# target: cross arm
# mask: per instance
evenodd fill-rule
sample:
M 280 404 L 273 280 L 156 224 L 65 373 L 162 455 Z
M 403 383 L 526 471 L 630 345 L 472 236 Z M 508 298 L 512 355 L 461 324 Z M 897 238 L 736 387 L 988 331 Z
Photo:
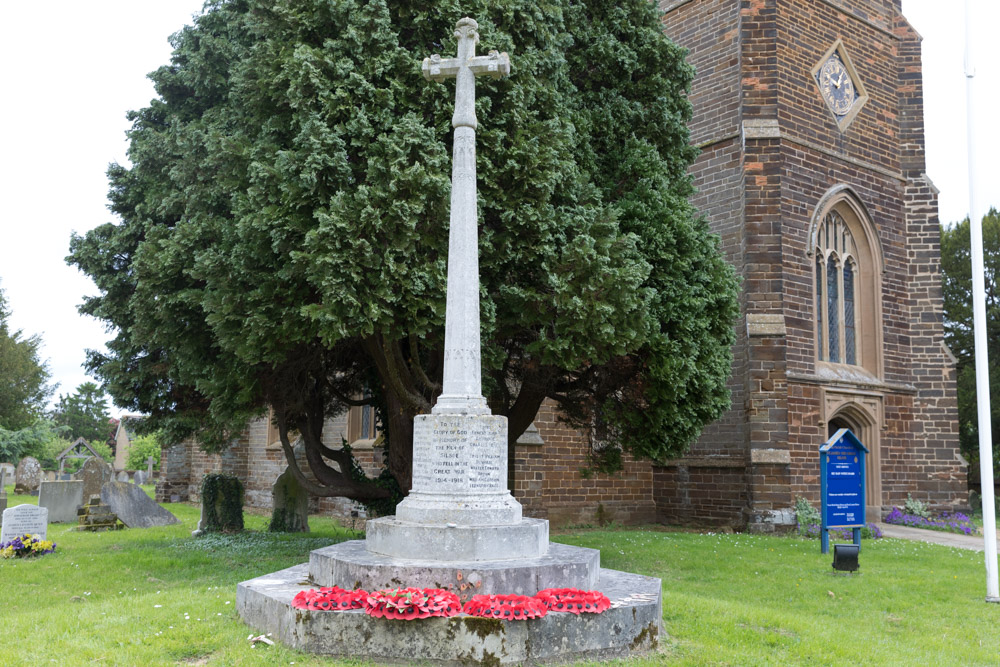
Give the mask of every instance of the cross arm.
M 488 55 L 469 58 L 466 63 L 475 76 L 485 75 L 497 78 L 508 76 L 510 72 L 510 63 L 508 54 L 490 51 Z M 462 62 L 457 58 L 442 59 L 437 53 L 423 60 L 422 71 L 426 79 L 440 82 L 449 78 L 455 78 L 462 66 Z

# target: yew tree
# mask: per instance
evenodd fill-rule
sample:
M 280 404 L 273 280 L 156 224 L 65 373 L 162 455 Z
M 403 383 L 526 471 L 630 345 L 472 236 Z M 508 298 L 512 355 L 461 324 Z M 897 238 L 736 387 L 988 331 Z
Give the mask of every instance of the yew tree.
M 428 411 L 440 391 L 444 322 L 453 82 L 437 85 L 420 76 L 421 60 L 432 53 L 455 54 L 454 23 L 465 14 L 480 22 L 480 54 L 490 48 L 511 53 L 511 77 L 477 83 L 483 389 L 494 412 L 508 416 L 511 443 L 527 428 L 545 398 L 556 400 L 569 423 L 589 428 L 603 445 L 657 460 L 678 455 L 726 406 L 737 282 L 707 225 L 687 201 L 693 190 L 687 169 L 696 155 L 685 126 L 691 111 L 685 94 L 693 75 L 682 50 L 663 36 L 654 4 L 644 0 L 414 2 L 399 0 L 216 0 L 189 26 L 174 35 L 172 61 L 151 74 L 159 97 L 131 116 L 129 165 L 109 168 L 111 209 L 120 219 L 73 238 L 69 260 L 93 278 L 101 291 L 80 309 L 106 322 L 113 335 L 106 353 L 90 352 L 89 367 L 123 408 L 148 413 L 169 443 L 194 434 L 207 448 L 219 448 L 270 405 L 287 457 L 295 470 L 290 434 L 300 433 L 317 484 L 307 483 L 310 493 L 366 499 L 385 497 L 385 489 L 349 474 L 350 452 L 322 445 L 323 422 L 352 404 L 373 403 L 386 433 L 389 471 L 405 491 L 410 485 L 413 416 Z

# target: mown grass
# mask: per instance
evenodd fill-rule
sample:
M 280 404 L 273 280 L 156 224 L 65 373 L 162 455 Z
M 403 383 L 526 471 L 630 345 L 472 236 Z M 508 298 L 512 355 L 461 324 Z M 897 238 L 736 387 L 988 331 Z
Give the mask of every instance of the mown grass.
M 982 554 L 926 544 L 889 539 L 863 545 L 860 576 L 831 575 L 830 556 L 820 555 L 818 541 L 731 534 L 700 534 L 649 529 L 561 531 L 554 540 L 601 549 L 603 566 L 658 576 L 664 581 L 664 623 L 670 637 L 662 654 L 626 662 L 630 665 L 916 664 L 955 665 L 997 664 L 1000 659 L 1000 605 L 985 604 Z M 193 505 L 166 505 L 183 522 L 176 526 L 104 533 L 77 533 L 62 525 L 50 525 L 48 536 L 59 544 L 57 552 L 36 560 L 0 561 L 0 664 L 204 665 L 356 665 L 365 663 L 326 660 L 277 646 L 250 648 L 249 631 L 235 612 L 235 587 L 240 581 L 305 561 L 310 549 L 357 536 L 320 517 L 309 519 L 313 532 L 305 537 L 262 533 L 265 517 L 246 515 L 249 533 L 191 539 L 200 512 Z M 12 495 L 9 506 L 37 499 Z

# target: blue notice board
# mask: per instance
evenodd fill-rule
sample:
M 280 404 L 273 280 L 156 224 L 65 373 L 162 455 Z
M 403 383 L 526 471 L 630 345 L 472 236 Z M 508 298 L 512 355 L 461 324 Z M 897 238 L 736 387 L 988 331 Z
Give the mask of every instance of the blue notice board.
M 821 507 L 822 519 L 821 533 L 823 554 L 829 550 L 829 528 L 854 528 L 854 542 L 860 544 L 860 528 L 865 525 L 865 468 L 867 449 L 849 429 L 839 429 L 820 449 Z

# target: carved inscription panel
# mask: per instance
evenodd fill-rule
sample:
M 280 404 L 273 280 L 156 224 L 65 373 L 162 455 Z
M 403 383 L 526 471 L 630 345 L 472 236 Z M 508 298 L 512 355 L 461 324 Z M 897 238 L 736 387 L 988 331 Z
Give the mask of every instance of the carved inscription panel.
M 425 493 L 493 493 L 505 491 L 507 471 L 506 424 L 505 418 L 490 415 L 419 415 L 414 421 L 413 490 Z

